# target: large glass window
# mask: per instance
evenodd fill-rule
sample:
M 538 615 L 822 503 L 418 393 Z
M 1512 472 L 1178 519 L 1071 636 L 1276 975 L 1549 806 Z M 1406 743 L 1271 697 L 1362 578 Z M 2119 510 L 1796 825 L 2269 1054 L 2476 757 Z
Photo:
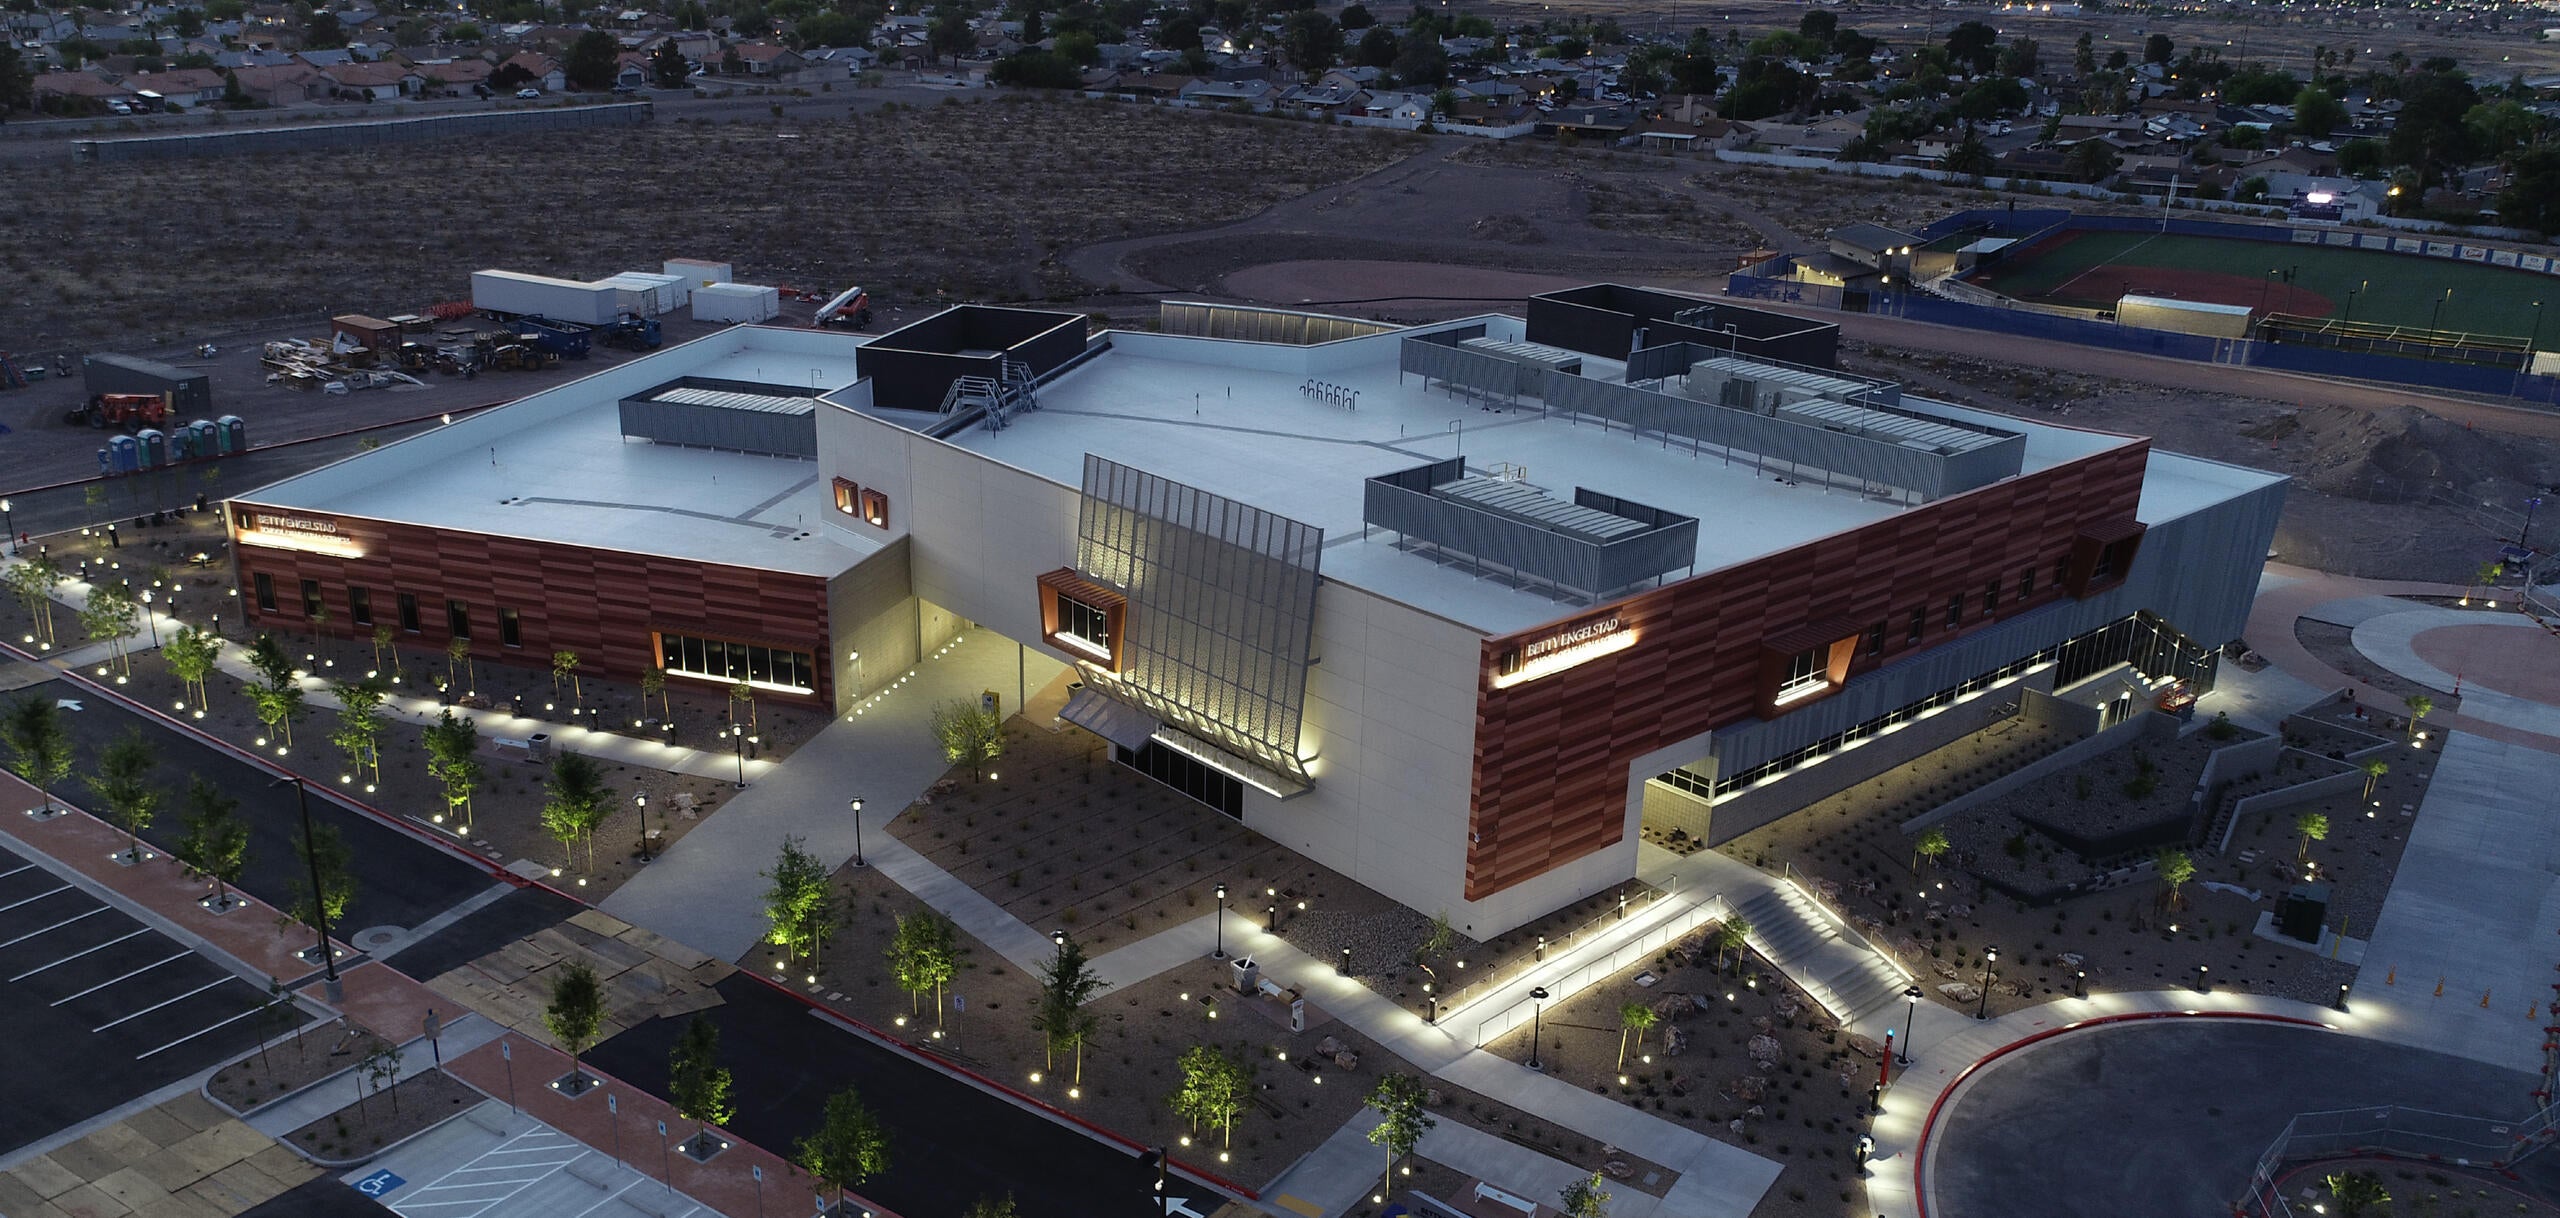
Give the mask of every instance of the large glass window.
M 1790 656 L 1786 673 L 1777 690 L 1776 703 L 1783 705 L 1819 691 L 1827 686 L 1827 675 L 1820 661 L 1819 649 L 1807 649 Z
M 1149 741 L 1138 751 L 1115 746 L 1114 754 L 1117 761 L 1231 818 L 1241 819 L 1243 784 L 1230 776 L 1212 768 L 1177 750 Z
M 814 692 L 816 671 L 811 653 L 783 648 L 660 631 L 659 638 L 661 664 L 670 674 L 725 682 L 748 681 L 759 686 L 795 692 Z
M 1060 593 L 1057 597 L 1058 606 L 1059 634 L 1091 644 L 1098 654 L 1107 657 L 1111 653 L 1107 613 L 1103 609 Z

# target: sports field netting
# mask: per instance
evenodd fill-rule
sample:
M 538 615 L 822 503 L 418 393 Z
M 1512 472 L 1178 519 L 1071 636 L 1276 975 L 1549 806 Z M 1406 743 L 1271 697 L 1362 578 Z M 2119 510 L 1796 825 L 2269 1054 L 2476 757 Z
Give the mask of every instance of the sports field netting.
M 2258 311 L 2402 327 L 2528 338 L 2537 321 L 2536 301 L 2546 301 L 2560 311 L 2560 278 L 2470 262 L 2378 251 L 2150 232 L 2069 230 L 2009 256 L 1969 277 L 1986 288 L 2023 301 L 2089 308 L 2110 308 L 2121 295 L 2133 293 L 2245 306 Z M 2560 340 L 2560 318 L 2554 318 L 2542 345 Z

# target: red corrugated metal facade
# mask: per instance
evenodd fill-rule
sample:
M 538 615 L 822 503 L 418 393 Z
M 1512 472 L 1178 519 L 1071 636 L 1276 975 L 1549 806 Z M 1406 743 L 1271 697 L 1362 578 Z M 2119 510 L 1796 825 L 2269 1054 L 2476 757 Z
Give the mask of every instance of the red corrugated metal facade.
M 1921 648 L 1933 647 L 2005 615 L 2068 594 L 2050 578 L 2081 532 L 2130 519 L 2138 504 L 2150 445 L 2133 443 L 1931 504 L 1864 527 L 1635 596 L 1610 607 L 1636 640 L 1626 650 L 1499 690 L 1491 683 L 1501 658 L 1556 633 L 1555 625 L 1486 640 L 1480 685 L 1465 896 L 1475 901 L 1619 841 L 1624 831 L 1629 766 L 1643 754 L 1757 714 L 1762 693 L 1765 640 L 1816 622 L 1887 623 L 1883 656 L 1855 660 L 1854 673 L 1913 649 L 1905 634 L 1911 610 L 1926 612 Z M 1994 615 L 1983 615 L 1978 599 L 1985 584 L 1996 579 L 2008 590 L 2030 565 L 2040 569 L 2034 596 L 2021 603 L 2005 590 Z M 1961 626 L 1946 628 L 1946 601 L 1964 597 Z M 1593 610 L 1561 620 L 1567 627 L 1612 614 Z

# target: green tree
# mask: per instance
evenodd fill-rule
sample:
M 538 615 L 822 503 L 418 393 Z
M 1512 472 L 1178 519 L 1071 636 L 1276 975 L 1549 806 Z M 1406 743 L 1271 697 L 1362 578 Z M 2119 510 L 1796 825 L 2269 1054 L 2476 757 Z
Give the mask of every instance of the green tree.
M 1082 84 L 1082 78 L 1074 61 L 1053 51 L 1036 48 L 1026 48 L 1007 55 L 997 61 L 989 71 L 994 84 L 1010 87 L 1070 89 Z
M 1913 868 L 1916 872 L 1920 862 L 1926 860 L 1933 865 L 1950 850 L 1951 842 L 1943 829 L 1932 827 L 1923 831 L 1916 840 Z
M 878 1116 L 865 1106 L 854 1088 L 847 1087 L 828 1097 L 819 1128 L 796 1144 L 795 1162 L 822 1184 L 838 1189 L 838 1206 L 842 1208 L 847 1190 L 888 1169 L 890 1143 Z
M 1980 76 L 1992 72 L 1999 61 L 1999 35 L 1996 29 L 1982 21 L 1968 20 L 1955 27 L 1946 39 L 1945 48 L 1950 65 L 1965 70 L 1967 75 Z
M 476 691 L 476 665 L 473 661 L 470 640 L 458 637 L 448 639 L 445 650 L 448 666 L 446 684 L 448 690 L 459 688 L 468 691 Z
M 956 972 L 956 943 L 951 922 L 936 911 L 928 908 L 900 917 L 886 951 L 897 985 L 911 996 L 911 1015 L 922 994 L 930 991 L 936 999 L 938 1027 L 942 1021 L 942 988 Z
M 1578 1179 L 1560 1192 L 1560 1208 L 1565 1218 L 1605 1218 L 1612 1195 L 1604 1186 L 1604 1177 L 1595 1171 L 1586 1179 Z
M 650 54 L 648 64 L 652 82 L 660 89 L 675 89 L 684 87 L 690 79 L 692 68 L 672 39 L 660 43 Z
M 321 11 L 312 14 L 303 29 L 302 48 L 308 50 L 337 49 L 347 46 L 347 36 L 337 15 L 331 12 Z
M 934 707 L 930 719 L 931 729 L 947 760 L 954 765 L 968 764 L 974 779 L 983 777 L 985 764 L 1001 757 L 1004 747 L 1002 722 L 995 712 L 986 710 L 977 700 L 962 698 Z
M 1398 82 L 1408 88 L 1437 87 L 1447 82 L 1448 69 L 1445 51 L 1436 39 L 1417 35 L 1401 40 L 1391 71 Z
M 1622 1026 L 1621 1045 L 1617 1068 L 1622 1071 L 1625 1065 L 1625 1058 L 1629 1050 L 1629 1033 L 1633 1034 L 1635 1045 L 1640 1048 L 1644 1033 L 1658 1022 L 1658 1014 L 1651 1008 L 1640 1002 L 1631 1001 L 1622 1005 L 1619 1011 Z
M 2511 183 L 2497 195 L 2500 223 L 2548 234 L 2560 233 L 2560 142 L 2544 141 L 2511 157 L 2508 162 Z
M 1400 40 L 1390 27 L 1380 25 L 1370 27 L 1362 34 L 1353 59 L 1357 66 L 1389 69 L 1396 63 L 1401 49 Z
M 2111 145 L 2101 138 L 2087 138 L 2074 143 L 2066 156 L 2066 165 L 2073 175 L 2086 182 L 2099 183 L 2112 176 L 2121 164 L 2121 154 Z
M 248 691 L 261 720 L 271 735 L 280 738 L 282 747 L 289 748 L 292 742 L 292 725 L 306 711 L 304 690 L 288 656 L 274 635 L 262 632 L 249 648 L 248 661 L 259 680 Z
M 405 675 L 399 651 L 395 644 L 396 637 L 390 626 L 379 626 L 372 632 L 371 641 L 373 648 L 373 672 L 378 675 L 383 667 L 383 658 L 387 651 L 391 658 L 392 683 L 398 685 Z
M 119 683 L 130 674 L 129 654 L 126 644 L 129 637 L 140 625 L 140 605 L 131 592 L 120 585 L 93 586 L 79 617 L 84 636 L 92 643 L 105 643 L 119 676 Z
M 5 122 L 12 114 L 33 109 L 33 73 L 12 41 L 0 40 L 0 122 Z
M 10 754 L 10 770 L 40 792 L 43 816 L 52 816 L 51 788 L 68 777 L 73 765 L 71 744 L 55 700 L 32 694 L 11 703 L 4 721 L 0 722 Z
M 2174 42 L 2167 34 L 2153 33 L 2145 40 L 2143 54 L 2145 63 L 2156 64 L 2167 64 L 2175 54 Z
M 559 965 L 552 988 L 552 998 L 543 1011 L 543 1024 L 560 1048 L 573 1059 L 568 1086 L 582 1093 L 588 1081 L 580 1061 L 583 1051 L 593 1043 L 602 1024 L 603 994 L 596 972 L 582 960 L 570 960 Z
M 1338 60 L 1342 43 L 1342 30 L 1333 18 L 1315 9 L 1303 9 L 1289 15 L 1282 27 L 1280 45 L 1290 64 L 1305 80 L 1312 81 L 1331 68 Z
M 785 949 L 793 959 L 815 960 L 836 918 L 832 890 L 824 864 L 804 848 L 801 836 L 785 836 L 774 867 L 759 874 L 768 884 L 763 900 L 770 927 L 768 941 Z
M 2427 72 L 2412 77 L 2402 86 L 2401 108 L 2385 145 L 2393 161 L 2417 173 L 2420 197 L 2426 188 L 2444 182 L 2447 173 L 2467 165 L 2475 155 L 2471 129 L 2464 121 L 2478 103 L 2477 91 L 2456 72 Z
M 667 673 L 665 667 L 653 665 L 644 669 L 640 676 L 639 685 L 644 707 L 650 698 L 658 698 L 661 708 L 661 723 L 672 725 L 671 705 L 667 701 Z
M 54 628 L 52 591 L 67 578 L 57 563 L 47 557 L 37 556 L 8 567 L 0 576 L 11 592 L 19 597 L 34 625 L 28 640 L 43 650 L 50 650 L 57 642 Z
M 2325 840 L 2330 830 L 2330 823 L 2327 816 L 2318 812 L 2306 811 L 2297 816 L 2294 823 L 2294 830 L 2301 840 L 2298 858 L 2307 859 L 2309 846 L 2316 841 Z
M 248 826 L 234 815 L 238 802 L 200 774 L 190 777 L 187 800 L 191 811 L 184 821 L 184 831 L 172 849 L 174 856 L 192 877 L 210 878 L 216 886 L 209 905 L 215 913 L 226 912 L 234 902 L 228 890 L 245 866 L 249 836 Z
M 2193 878 L 2195 870 L 2193 862 L 2184 851 L 2171 848 L 2159 851 L 2155 857 L 2156 874 L 2163 888 L 2162 903 L 2167 909 L 2174 910 L 2182 907 L 2182 887 Z
M 2392 1199 L 2379 1176 L 2372 1172 L 2335 1172 L 2324 1177 L 2322 1183 L 2327 1187 L 2345 1218 L 2358 1218 L 2369 1210 L 2389 1203 Z
M 562 842 L 565 849 L 582 840 L 587 846 L 589 872 L 594 866 L 592 836 L 612 810 L 612 798 L 606 788 L 600 766 L 586 755 L 564 751 L 557 755 L 545 784 L 545 801 L 540 815 L 544 829 Z M 569 861 L 575 865 L 574 850 Z
M 317 930 L 324 912 L 329 926 L 339 926 L 354 895 L 350 853 L 335 825 L 318 824 L 307 838 L 296 841 L 297 863 L 288 904 L 278 920 L 279 927 L 295 923 Z M 316 904 L 309 877 L 317 873 L 319 898 Z
M 669 1056 L 670 1098 L 679 1117 L 697 1122 L 697 1132 L 683 1144 L 687 1153 L 706 1159 L 714 1148 L 709 1128 L 723 1125 L 736 1114 L 730 1094 L 733 1081 L 731 1071 L 717 1063 L 719 1031 L 707 1015 L 696 1013 Z
M 551 658 L 552 671 L 555 684 L 555 694 L 562 680 L 569 682 L 573 703 L 573 713 L 583 715 L 583 702 L 582 685 L 576 671 L 580 666 L 580 657 L 573 650 L 562 649 L 553 651 Z
M 1944 159 L 1944 167 L 1948 172 L 1973 176 L 1987 175 L 1996 165 L 1993 155 L 1980 135 L 1968 124 L 1960 140 Z
M 1092 971 L 1083 948 L 1070 936 L 1060 935 L 1057 953 L 1042 969 L 1041 994 L 1034 1012 L 1035 1029 L 1043 1034 L 1048 1069 L 1054 1070 L 1054 1054 L 1063 1050 L 1073 1053 L 1074 1072 L 1070 1086 L 1081 1087 L 1081 1050 L 1098 1027 L 1098 1019 L 1083 1007 L 1108 986 Z
M 2318 140 L 2345 124 L 2348 118 L 2345 108 L 2334 96 L 2324 89 L 2313 86 L 2304 88 L 2295 95 L 2292 103 L 2294 111 L 2293 128 L 2296 134 L 2304 138 Z
M 975 44 L 975 36 L 968 11 L 959 5 L 947 3 L 937 8 L 927 28 L 927 44 L 929 53 L 935 60 L 946 54 L 951 56 L 956 67 L 960 53 Z
M 1177 1114 L 1189 1121 L 1195 1133 L 1203 1123 L 1220 1129 L 1223 1147 L 1231 1147 L 1233 1121 L 1253 1100 L 1256 1063 L 1208 1045 L 1193 1045 L 1183 1051 L 1177 1062 L 1181 1083 L 1169 1101 Z
M 562 68 L 566 82 L 572 89 L 590 91 L 610 89 L 618 70 L 618 45 L 612 34 L 599 30 L 588 30 L 577 37 L 567 50 L 562 61 Z
M 1384 1074 L 1366 1098 L 1365 1106 L 1380 1113 L 1382 1120 L 1366 1134 L 1369 1140 L 1386 1151 L 1385 1183 L 1374 1202 L 1382 1204 L 1391 1187 L 1397 1163 L 1412 1155 L 1423 1138 L 1438 1122 L 1426 1111 L 1427 1089 L 1424 1083 L 1413 1075 L 1397 1072 Z
M 369 792 L 380 780 L 380 741 L 388 725 L 389 714 L 385 706 L 386 688 L 374 679 L 331 682 L 331 693 L 340 705 L 337 728 L 331 733 L 331 743 L 341 751 L 347 762 L 349 781 L 370 771 L 373 778 L 366 784 Z
M 480 739 L 475 722 L 443 710 L 437 722 L 424 728 L 421 739 L 428 756 L 427 766 L 431 778 L 440 785 L 448 806 L 446 817 L 452 817 L 461 827 L 456 831 L 468 838 L 474 826 L 473 797 L 485 771 L 477 753 Z
M 1017 1205 L 1011 1193 L 1001 1198 L 981 1197 L 963 1212 L 963 1218 L 1020 1218 Z
M 2408 729 L 2411 739 L 2414 740 L 2420 724 L 2434 708 L 2431 696 L 2423 694 L 2413 694 L 2404 698 L 2404 705 L 2408 712 Z
M 1736 955 L 1745 948 L 1753 928 L 1748 920 L 1736 915 L 1731 915 L 1720 921 L 1710 933 L 1709 944 L 1716 950 L 1719 970 L 1724 967 L 1729 957 Z
M 173 675 L 181 680 L 186 700 L 195 707 L 197 717 L 201 717 L 208 700 L 207 681 L 217 665 L 221 640 L 211 632 L 190 626 L 179 626 L 173 630 L 160 650 Z
M 130 863 L 139 863 L 143 857 L 139 844 L 139 833 L 148 829 L 154 820 L 162 792 L 149 780 L 156 763 L 154 748 L 137 727 L 102 750 L 84 781 L 104 806 L 107 815 L 128 833 L 129 847 L 123 858 Z

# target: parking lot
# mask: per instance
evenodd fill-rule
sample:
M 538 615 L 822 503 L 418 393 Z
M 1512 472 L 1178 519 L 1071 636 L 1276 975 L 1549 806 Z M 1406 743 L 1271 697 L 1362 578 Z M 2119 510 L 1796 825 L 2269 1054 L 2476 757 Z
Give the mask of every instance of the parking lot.
M 242 979 L 180 942 L 82 890 L 25 852 L 0 847 L 0 1040 L 10 1065 L 0 1072 L 0 1155 L 54 1131 L 71 1126 L 240 1053 L 287 1026 L 281 1012 L 261 1018 L 269 998 L 263 987 Z

